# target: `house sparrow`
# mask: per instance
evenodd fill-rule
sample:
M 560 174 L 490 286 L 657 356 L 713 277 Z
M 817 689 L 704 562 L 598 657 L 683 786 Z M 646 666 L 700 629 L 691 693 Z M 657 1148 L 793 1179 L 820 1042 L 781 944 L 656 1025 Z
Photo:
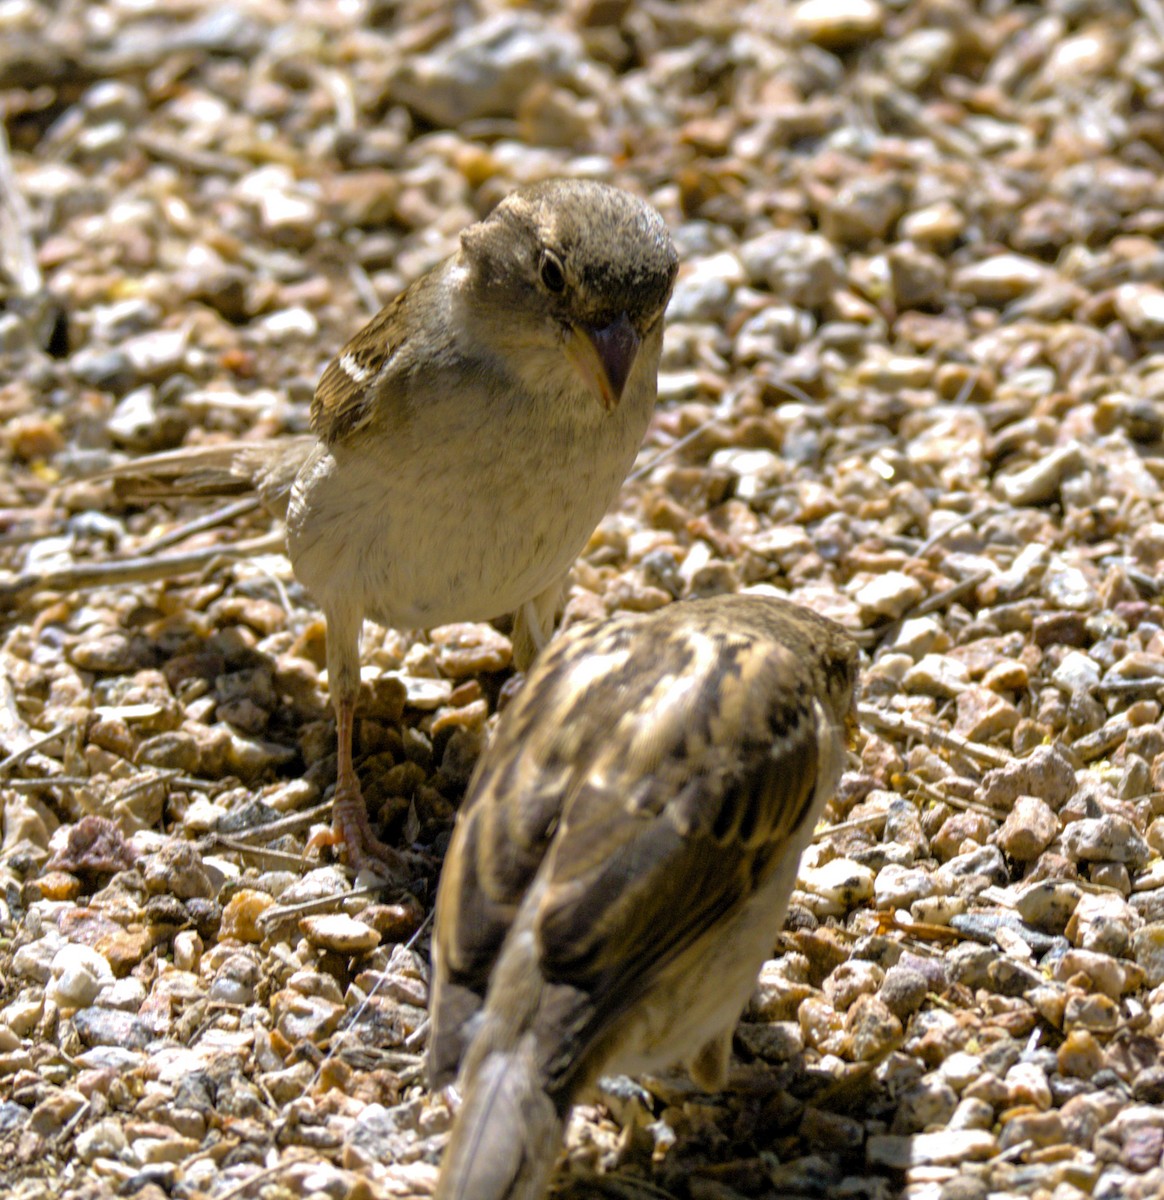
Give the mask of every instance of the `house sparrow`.
M 353 867 L 380 866 L 399 879 L 406 871 L 403 856 L 373 835 L 352 763 L 353 718 L 359 687 L 359 637 L 365 616 L 397 628 L 424 628 L 515 613 L 514 660 L 522 668 L 551 634 L 567 572 L 618 491 L 637 454 L 654 406 L 665 309 L 677 273 L 678 258 L 661 216 L 645 202 L 619 189 L 589 180 L 554 180 L 518 190 L 461 235 L 459 250 L 413 283 L 365 326 L 324 370 L 311 407 L 312 438 L 179 451 L 115 469 L 114 475 L 158 478 L 186 491 L 231 491 L 254 485 L 286 524 L 288 551 L 295 574 L 318 602 L 326 618 L 329 684 L 337 717 L 338 763 L 333 808 L 333 832 Z
M 559 1149 L 563 1124 L 573 1102 L 601 1073 L 637 1073 L 684 1063 L 697 1084 L 712 1090 L 723 1087 L 733 1031 L 780 929 L 802 851 L 840 774 L 857 681 L 857 646 L 839 625 L 787 601 L 762 596 L 724 596 L 573 627 L 558 637 L 532 669 L 478 765 L 449 847 L 437 894 L 428 1072 L 433 1088 L 456 1080 L 463 1099 L 443 1161 L 436 1200 L 541 1200 Z

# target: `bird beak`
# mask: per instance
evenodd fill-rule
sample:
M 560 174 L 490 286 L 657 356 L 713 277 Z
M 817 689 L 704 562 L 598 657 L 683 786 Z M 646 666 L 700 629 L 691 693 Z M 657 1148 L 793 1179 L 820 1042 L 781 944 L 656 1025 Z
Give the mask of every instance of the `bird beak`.
M 572 326 L 567 336 L 564 353 L 586 386 L 609 413 L 619 403 L 640 345 L 640 339 L 625 312 L 615 321 L 600 329 L 585 325 Z

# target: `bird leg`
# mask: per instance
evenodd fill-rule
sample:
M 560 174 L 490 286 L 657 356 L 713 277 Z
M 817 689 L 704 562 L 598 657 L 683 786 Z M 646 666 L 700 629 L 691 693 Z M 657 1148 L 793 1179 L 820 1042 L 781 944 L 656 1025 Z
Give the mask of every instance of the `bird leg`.
M 411 878 L 410 857 L 380 841 L 373 831 L 353 763 L 354 719 L 359 690 L 359 637 L 363 616 L 346 612 L 327 614 L 327 654 L 329 682 L 337 723 L 337 780 L 332 803 L 333 818 L 331 839 L 349 866 L 357 872 L 366 869 L 397 884 L 404 884 Z
M 514 664 L 518 671 L 525 672 L 548 642 L 553 633 L 566 580 L 565 575 L 546 589 L 523 604 L 516 612 L 511 636 Z
M 337 722 L 337 781 L 333 797 L 333 835 L 346 862 L 356 871 L 367 869 L 378 875 L 387 871 L 392 882 L 403 883 L 409 879 L 408 857 L 378 839 L 372 829 L 367 809 L 353 765 L 354 716 L 355 698 L 337 696 L 335 703 Z

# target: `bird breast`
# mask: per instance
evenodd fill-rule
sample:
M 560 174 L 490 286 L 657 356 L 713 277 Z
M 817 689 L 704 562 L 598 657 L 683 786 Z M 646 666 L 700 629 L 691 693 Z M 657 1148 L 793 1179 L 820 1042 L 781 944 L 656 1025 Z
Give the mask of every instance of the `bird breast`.
M 430 398 L 401 423 L 383 458 L 368 453 L 367 446 L 319 446 L 304 465 L 295 482 L 288 514 L 288 548 L 296 575 L 326 610 L 330 603 L 353 603 L 374 619 L 397 628 L 426 628 L 455 621 L 489 619 L 514 610 L 564 576 L 616 495 L 644 437 L 654 399 L 653 373 L 627 392 L 614 412 L 606 413 L 586 395 L 573 405 L 526 396 L 494 403 L 488 394 L 473 400 Z M 491 408 L 491 420 L 480 419 L 483 405 Z

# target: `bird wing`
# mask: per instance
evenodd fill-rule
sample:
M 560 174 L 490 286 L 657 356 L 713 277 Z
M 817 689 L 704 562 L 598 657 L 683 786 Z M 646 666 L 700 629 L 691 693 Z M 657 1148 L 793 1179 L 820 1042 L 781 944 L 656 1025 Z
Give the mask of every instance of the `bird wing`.
M 753 892 L 779 859 L 779 851 L 811 810 L 817 779 L 820 713 L 808 674 L 790 650 L 771 638 L 739 635 L 726 626 L 660 639 L 658 662 L 630 654 L 636 618 L 621 618 L 554 644 L 512 708 L 481 765 L 442 875 L 435 942 L 438 966 L 429 1061 L 437 1076 L 454 1068 L 473 1030 L 460 1024 L 478 1012 L 494 965 L 523 902 L 537 903 L 533 919 L 546 981 L 568 985 L 560 994 L 584 1000 L 575 1019 L 585 1024 L 589 1012 L 609 1023 L 644 994 L 661 970 Z M 578 1029 L 579 1037 L 593 1043 L 601 1029 Z
M 414 403 L 418 379 L 426 388 L 433 387 L 433 370 L 444 370 L 456 355 L 450 344 L 457 342 L 451 322 L 453 302 L 447 291 L 456 274 L 456 254 L 417 278 L 361 328 L 326 367 L 317 385 L 310 411 L 311 429 L 331 449 L 373 424 L 380 426 L 408 421 L 410 407 Z
M 785 857 L 793 835 L 813 813 L 817 791 L 823 712 L 808 688 L 789 686 L 797 665 L 784 647 L 752 648 L 726 691 L 718 671 L 704 681 L 686 718 L 653 731 L 662 743 L 657 765 L 645 774 L 629 759 L 614 755 L 572 797 L 538 883 L 534 925 L 548 988 L 537 1026 L 551 1034 L 540 1042 L 550 1090 L 569 1093 L 622 1015 L 649 993 L 665 971 L 751 898 Z

